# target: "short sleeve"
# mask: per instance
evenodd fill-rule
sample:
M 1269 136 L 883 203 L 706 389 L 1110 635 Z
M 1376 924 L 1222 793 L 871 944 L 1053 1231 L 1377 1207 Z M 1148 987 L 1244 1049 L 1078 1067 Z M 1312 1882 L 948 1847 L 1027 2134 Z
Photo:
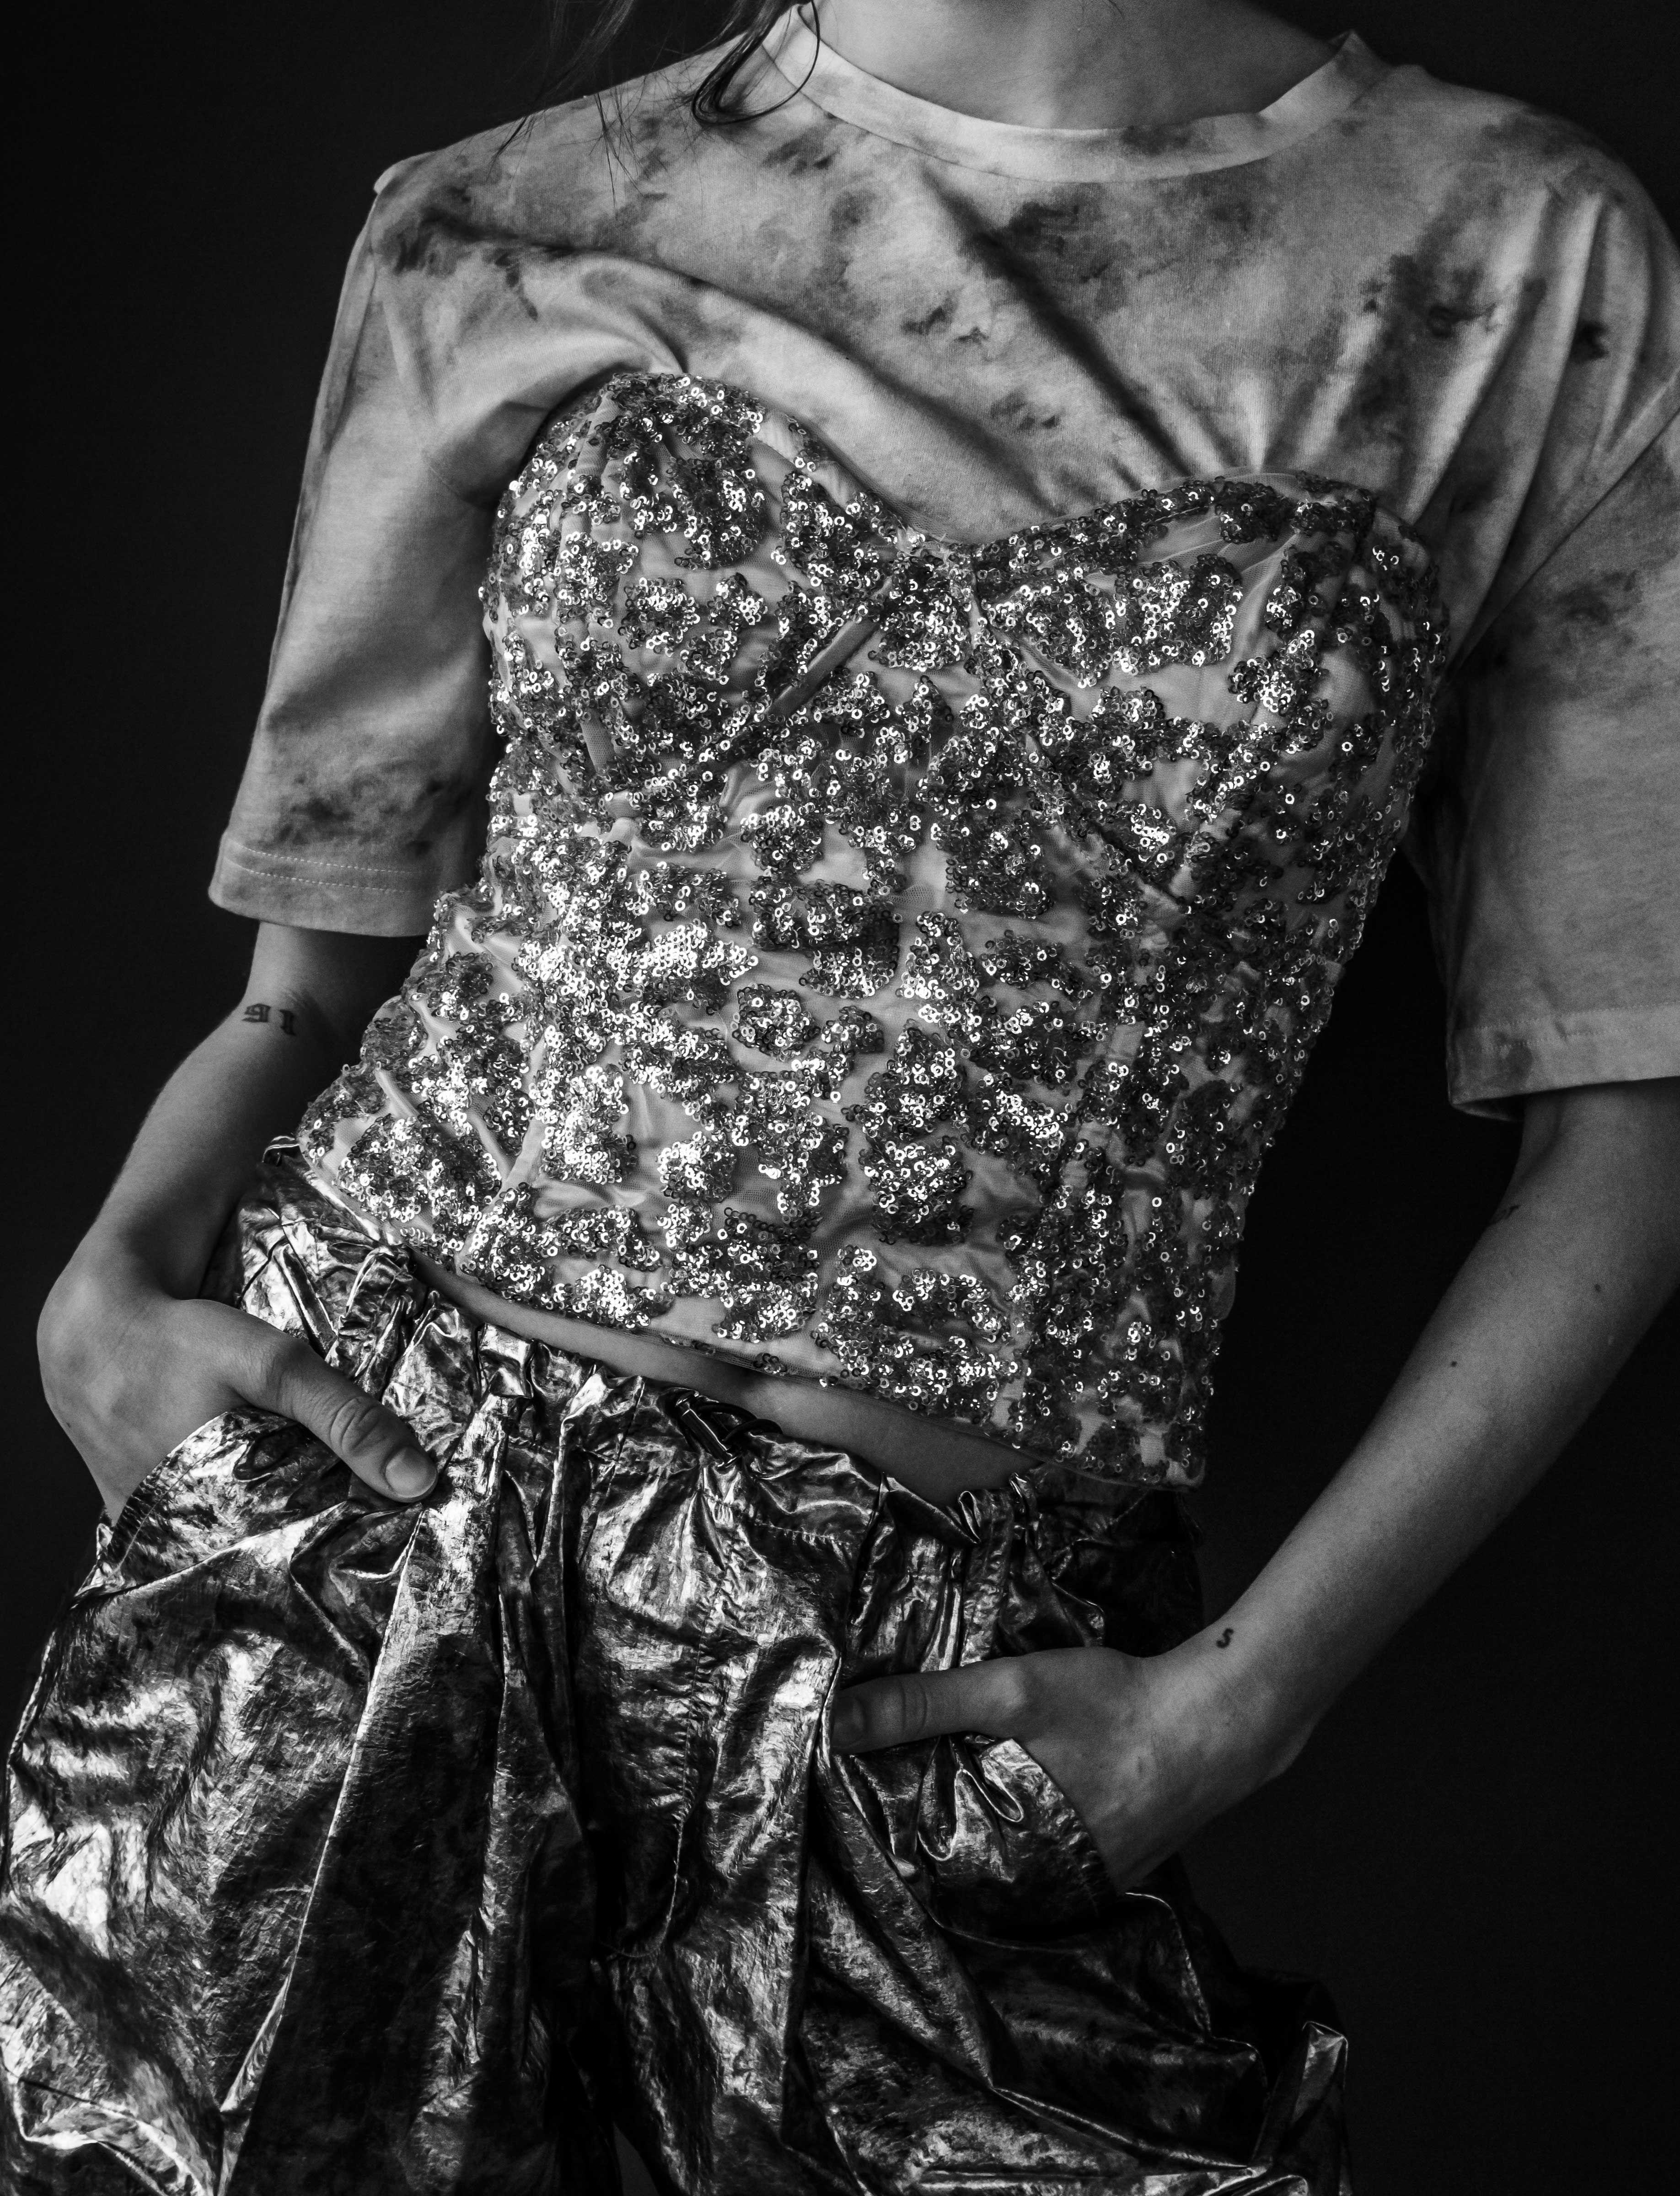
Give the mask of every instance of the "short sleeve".
M 429 460 L 402 378 L 382 287 L 384 277 L 365 230 L 350 262 L 315 419 L 265 697 L 211 887 L 211 898 L 232 911 L 304 927 L 397 936 L 425 931 L 435 897 L 471 876 L 482 842 L 483 794 L 493 758 L 480 592 L 489 545 L 493 500 L 476 503 L 453 488 Z
M 1409 847 L 1426 881 L 1448 996 L 1448 1077 L 1452 1102 L 1469 1111 L 1502 1114 L 1522 1095 L 1565 1086 L 1680 1075 L 1680 426 L 1671 420 L 1548 556 L 1493 619 L 1458 670 L 1434 770 L 1419 800 Z

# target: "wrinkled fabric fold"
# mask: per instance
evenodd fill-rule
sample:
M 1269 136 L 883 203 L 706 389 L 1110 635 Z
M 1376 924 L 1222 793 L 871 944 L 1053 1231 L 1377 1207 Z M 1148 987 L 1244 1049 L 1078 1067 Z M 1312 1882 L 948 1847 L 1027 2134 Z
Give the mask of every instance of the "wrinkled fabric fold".
M 416 1284 L 405 1255 L 369 1238 L 278 1155 L 239 1214 L 220 1286 L 406 1413 L 443 1468 L 426 1503 L 400 1509 L 367 1489 L 300 1427 L 251 1411 L 213 1419 L 164 1459 L 100 1540 L 95 1563 L 49 1650 L 11 1756 L 0 1945 L 1 2154 L 10 2187 L 195 2195 L 615 2190 L 613 2123 L 679 2193 L 1079 2189 L 1135 2196 L 1314 2196 L 1345 2189 L 1339 2035 L 1313 1986 L 1238 1971 L 1171 1868 L 1119 1894 L 1072 1807 L 1024 1748 L 975 1737 L 838 1758 L 826 1739 L 835 1688 L 872 1675 L 1091 1642 L 1159 1652 L 1198 1621 L 1195 1569 L 1176 1499 L 1158 1492 L 1083 1507 L 1023 1479 L 938 1509 L 840 1452 L 816 1448 L 690 1391 L 615 1374 L 476 1322 Z

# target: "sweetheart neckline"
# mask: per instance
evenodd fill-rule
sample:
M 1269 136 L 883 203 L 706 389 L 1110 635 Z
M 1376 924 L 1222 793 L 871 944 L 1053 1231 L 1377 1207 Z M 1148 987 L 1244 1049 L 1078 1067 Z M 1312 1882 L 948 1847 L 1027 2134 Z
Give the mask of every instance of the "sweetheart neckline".
M 785 425 L 791 463 L 802 437 L 902 535 L 914 537 L 905 546 L 929 550 L 939 562 L 1011 558 L 1018 545 L 1037 543 L 1048 547 L 1054 536 L 1093 525 L 1151 496 L 1169 496 L 1178 490 L 1262 488 L 1308 501 L 1316 495 L 1360 500 L 1435 565 L 1435 553 L 1411 523 L 1367 487 L 1304 468 L 1179 475 L 1165 483 L 1146 486 L 1067 515 L 1031 522 L 995 535 L 968 541 L 918 525 L 863 477 L 853 464 L 800 416 L 728 379 L 666 369 L 622 367 L 603 377 L 582 415 L 592 420 L 600 405 L 621 385 L 667 385 L 712 392 L 749 407 L 759 414 L 759 430 L 772 419 Z M 580 407 L 571 404 L 557 409 L 535 437 L 540 442 L 557 419 L 580 418 Z M 1174 518 L 1216 515 L 1214 506 L 1169 516 Z

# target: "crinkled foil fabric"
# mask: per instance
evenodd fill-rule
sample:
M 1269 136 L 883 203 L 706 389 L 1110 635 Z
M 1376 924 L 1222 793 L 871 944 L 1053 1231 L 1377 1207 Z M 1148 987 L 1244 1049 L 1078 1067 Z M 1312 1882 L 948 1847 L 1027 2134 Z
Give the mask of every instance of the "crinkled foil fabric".
M 696 2192 L 1071 2191 L 1087 2196 L 1313 2196 L 1348 2189 L 1341 2127 L 1342 2041 L 1311 1985 L 1241 1973 L 1169 1869 L 1121 1895 L 1059 1790 L 1017 1744 L 959 1737 L 860 1758 L 830 1753 L 827 1706 L 847 1679 L 1093 1640 L 1158 1651 L 1197 1622 L 1195 1574 L 1176 1501 L 1159 1493 L 1099 1510 L 1039 1501 L 1027 1482 L 938 1509 L 860 1465 L 678 1389 L 616 1375 L 474 1322 L 417 1286 L 403 1254 L 370 1241 L 284 1163 L 270 1162 L 231 1235 L 228 1292 L 311 1343 L 412 1419 L 446 1468 L 424 1505 L 383 1502 L 298 1428 L 262 1413 L 229 1413 L 190 1436 L 136 1491 L 52 1641 L 12 1754 L 0 1951 L 5 2188 L 212 2196 L 615 2191 L 615 2120 L 668 2191 Z

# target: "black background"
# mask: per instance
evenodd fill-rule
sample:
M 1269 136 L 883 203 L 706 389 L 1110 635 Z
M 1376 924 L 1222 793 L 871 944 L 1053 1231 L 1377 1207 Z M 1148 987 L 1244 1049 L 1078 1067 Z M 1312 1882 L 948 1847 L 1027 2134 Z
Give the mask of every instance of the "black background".
M 30 1344 L 36 1310 L 167 1070 L 237 995 L 251 933 L 203 895 L 258 698 L 307 425 L 342 267 L 376 174 L 391 160 L 515 114 L 532 96 L 536 14 L 508 0 L 295 0 L 286 9 L 172 8 L 33 19 L 45 33 L 13 142 L 30 396 L 11 416 L 24 478 L 10 508 L 21 558 L 10 662 L 25 691 L 10 741 L 20 789 L 10 905 L 10 1440 L 0 1554 L 0 1709 L 10 1721 L 46 1630 L 86 1557 L 95 1498 L 39 1398 Z M 1205 1833 L 1190 1855 L 1201 1894 L 1246 1959 L 1321 1974 L 1354 2038 L 1353 2094 L 1360 2196 L 1585 2196 L 1655 2188 L 1671 2165 L 1672 1823 L 1659 1797 L 1672 1733 L 1676 1309 L 1671 1307 L 1546 1484 L 1408 1628 L 1329 1719 L 1290 1776 Z M 1515 1149 L 1511 1130 L 1453 1115 L 1444 1101 L 1440 1004 L 1416 882 L 1397 865 L 1258 1199 L 1223 1366 L 1212 1488 L 1200 1500 L 1209 1587 L 1223 1600 L 1259 1565 L 1354 1439 L 1494 1201 Z M 1585 123 L 1628 159 L 1673 221 L 1680 211 L 1677 50 L 1667 9 L 1487 0 L 1313 0 L 1288 12 L 1321 33 L 1354 23 L 1386 56 L 1527 98 Z

